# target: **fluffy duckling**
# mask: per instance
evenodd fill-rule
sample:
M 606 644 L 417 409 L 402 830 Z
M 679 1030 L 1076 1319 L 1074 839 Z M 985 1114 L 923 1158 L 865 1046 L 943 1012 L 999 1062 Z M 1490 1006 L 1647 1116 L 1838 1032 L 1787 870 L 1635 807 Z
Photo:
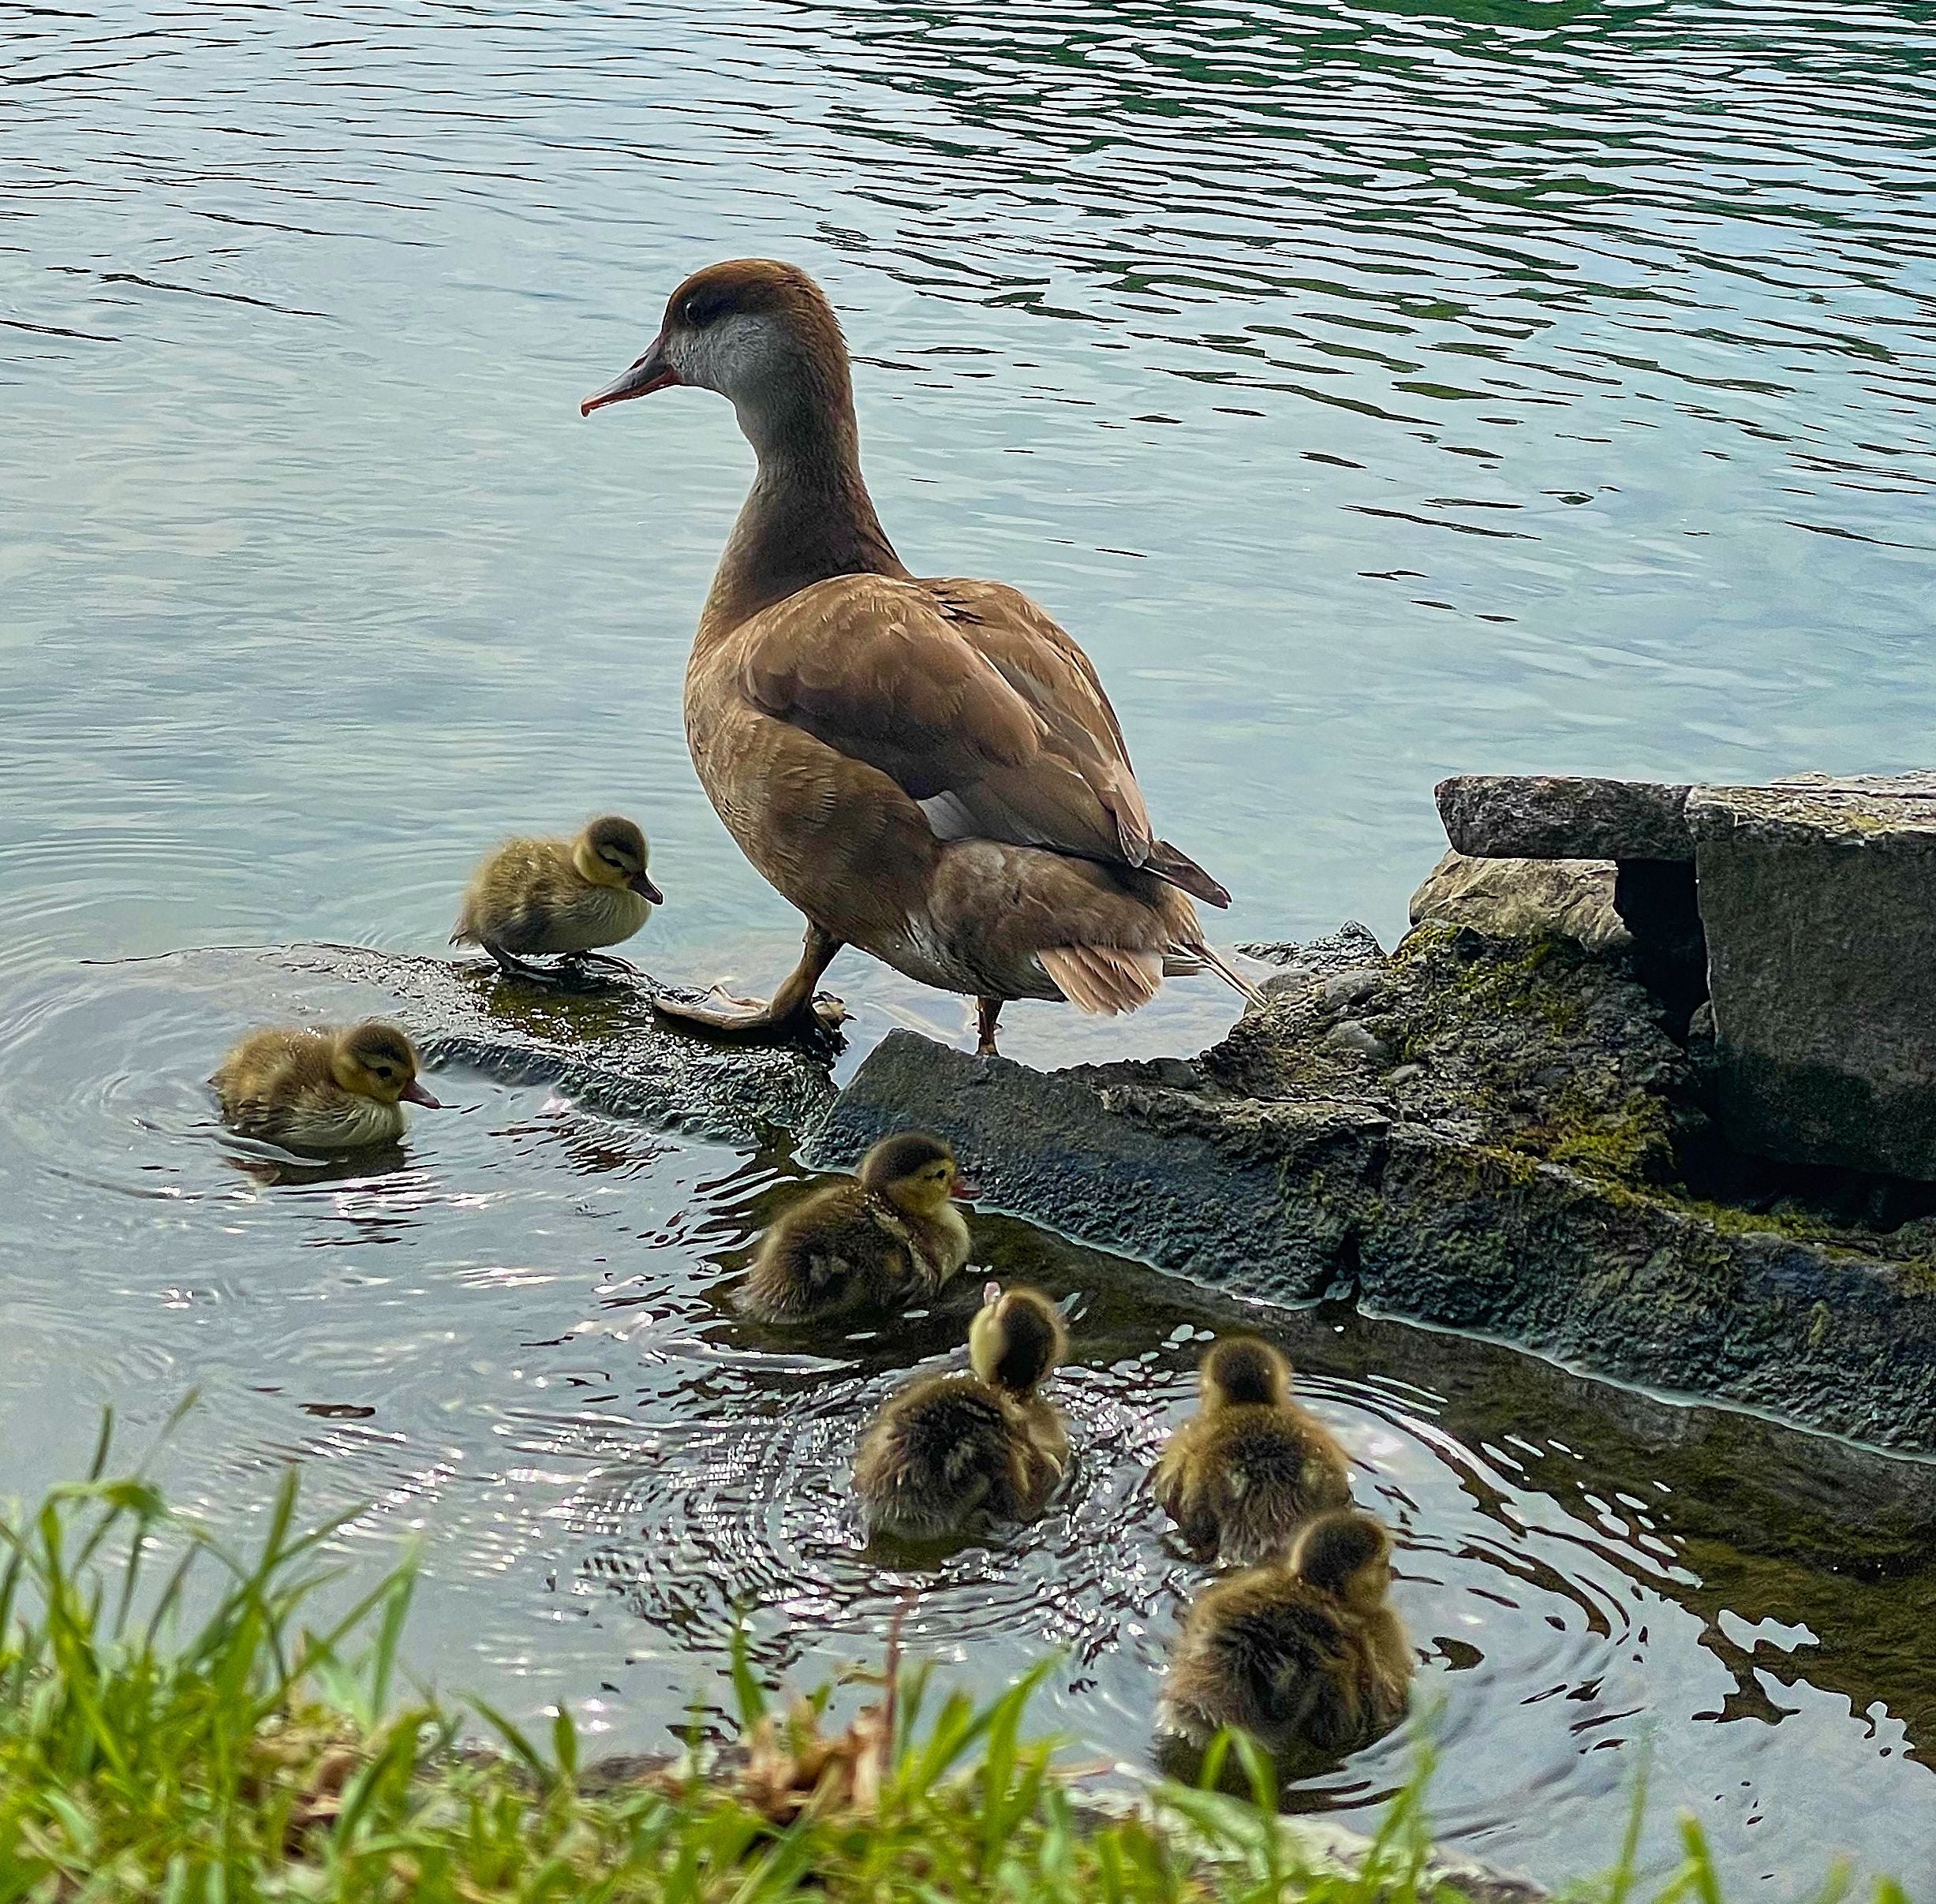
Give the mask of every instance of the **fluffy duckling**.
M 888 1399 L 869 1428 L 857 1455 L 854 1482 L 872 1529 L 910 1540 L 958 1537 L 989 1521 L 1025 1520 L 1040 1512 L 1066 1468 L 1070 1442 L 1060 1413 L 1036 1389 L 1066 1351 L 1067 1338 L 1060 1313 L 1047 1297 L 1033 1289 L 1003 1290 L 992 1281 L 970 1331 L 970 1376 L 940 1376 L 918 1379 Z
M 973 1193 L 947 1143 L 929 1135 L 906 1132 L 878 1141 L 863 1157 L 858 1175 L 813 1193 L 785 1211 L 765 1232 L 738 1300 L 742 1311 L 761 1322 L 793 1323 L 856 1311 L 893 1312 L 932 1297 L 965 1264 L 970 1245 L 967 1225 L 951 1200 Z
M 400 1099 L 435 1108 L 439 1103 L 417 1080 L 419 1058 L 407 1035 L 391 1024 L 371 1020 L 348 1028 L 266 1029 L 252 1032 L 234 1047 L 211 1078 L 224 1122 L 237 1133 L 303 1150 L 331 1152 L 394 1142 L 402 1137 L 407 1121 Z
M 1391 1578 L 1390 1538 L 1378 1521 L 1359 1511 L 1323 1514 L 1306 1524 L 1285 1561 L 1280 1559 L 1224 1579 L 1207 1589 L 1190 1609 L 1178 1639 L 1163 1697 L 1163 1723 L 1190 1745 L 1202 1747 L 1224 1726 L 1241 1727 L 1280 1756 L 1301 1752 L 1329 1758 L 1359 1749 L 1390 1730 L 1404 1715 L 1414 1663 L 1403 1627 L 1385 1602 Z
M 520 838 L 503 842 L 481 861 L 467 890 L 450 943 L 480 944 L 506 974 L 529 980 L 548 977 L 520 955 L 554 954 L 581 961 L 596 949 L 620 943 L 640 931 L 663 895 L 647 875 L 648 845 L 641 828 L 623 816 L 607 816 L 592 820 L 574 839 Z
M 1316 1514 L 1351 1505 L 1347 1457 L 1330 1432 L 1290 1398 L 1291 1365 L 1276 1350 L 1252 1336 L 1232 1336 L 1214 1343 L 1200 1366 L 1201 1411 L 1171 1437 L 1153 1473 L 1155 1495 L 1200 1559 L 1251 1565 L 1285 1551 L 1300 1523 Z

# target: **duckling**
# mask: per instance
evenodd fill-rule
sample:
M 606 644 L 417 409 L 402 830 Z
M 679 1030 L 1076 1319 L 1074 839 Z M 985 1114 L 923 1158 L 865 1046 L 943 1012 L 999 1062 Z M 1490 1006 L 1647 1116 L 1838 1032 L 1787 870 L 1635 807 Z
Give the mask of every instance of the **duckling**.
M 910 1540 L 960 1536 L 987 1521 L 1028 1519 L 1039 1513 L 1065 1470 L 1070 1446 L 1060 1412 L 1035 1391 L 1065 1353 L 1067 1338 L 1058 1310 L 1041 1292 L 990 1282 L 969 1332 L 972 1376 L 934 1376 L 911 1383 L 889 1399 L 869 1425 L 857 1455 L 854 1483 L 873 1529 Z
M 970 1248 L 968 1226 L 950 1200 L 973 1193 L 947 1143 L 923 1133 L 904 1133 L 878 1141 L 864 1156 L 858 1175 L 820 1190 L 787 1210 L 764 1233 L 738 1301 L 742 1312 L 763 1323 L 797 1323 L 854 1311 L 897 1311 L 933 1295 L 966 1264 Z
M 1162 1722 L 1167 1729 L 1199 1748 L 1225 1725 L 1244 1728 L 1273 1753 L 1333 1757 L 1366 1746 L 1396 1726 L 1405 1712 L 1414 1662 L 1404 1629 L 1385 1602 L 1391 1577 L 1389 1536 L 1377 1521 L 1359 1511 L 1322 1514 L 1306 1524 L 1286 1560 L 1276 1560 L 1225 1578 L 1209 1588 L 1192 1606 L 1177 1641 L 1162 1701 Z
M 1153 1473 L 1155 1495 L 1199 1558 L 1248 1566 L 1284 1551 L 1301 1522 L 1318 1512 L 1350 1506 L 1352 1499 L 1347 1454 L 1332 1434 L 1290 1398 L 1291 1365 L 1276 1349 L 1252 1336 L 1231 1336 L 1213 1344 L 1200 1368 L 1201 1409 L 1171 1437 Z
M 574 839 L 520 838 L 504 842 L 481 861 L 468 887 L 450 942 L 480 944 L 506 974 L 530 980 L 547 980 L 552 976 L 527 963 L 520 954 L 554 954 L 582 963 L 594 949 L 620 943 L 641 931 L 663 894 L 647 875 L 648 845 L 641 828 L 622 816 L 595 819 Z
M 346 1028 L 264 1029 L 250 1032 L 234 1047 L 211 1078 L 224 1122 L 237 1133 L 304 1150 L 333 1151 L 395 1142 L 404 1133 L 406 1119 L 400 1099 L 437 1109 L 439 1102 L 417 1080 L 418 1056 L 406 1034 L 391 1023 L 371 1021 Z

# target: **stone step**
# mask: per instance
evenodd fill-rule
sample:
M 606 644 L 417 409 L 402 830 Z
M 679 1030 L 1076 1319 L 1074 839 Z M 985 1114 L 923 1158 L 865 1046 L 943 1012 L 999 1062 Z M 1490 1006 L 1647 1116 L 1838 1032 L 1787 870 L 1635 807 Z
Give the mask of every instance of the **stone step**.
M 1936 1182 L 1936 771 L 1888 776 L 1803 775 L 1758 786 L 1694 786 L 1569 776 L 1459 776 L 1441 783 L 1437 797 L 1449 839 L 1459 853 L 1497 861 L 1612 860 L 1616 868 L 1613 906 L 1631 935 L 1636 969 L 1684 1029 L 1706 999 L 1711 1004 L 1721 1124 L 1740 1149 L 1778 1159 Z

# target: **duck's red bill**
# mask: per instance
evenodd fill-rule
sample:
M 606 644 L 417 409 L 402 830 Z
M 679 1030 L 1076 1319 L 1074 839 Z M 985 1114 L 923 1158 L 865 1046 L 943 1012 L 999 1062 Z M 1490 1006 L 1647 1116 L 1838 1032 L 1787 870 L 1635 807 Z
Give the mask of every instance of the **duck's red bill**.
M 622 374 L 581 402 L 581 415 L 585 417 L 604 407 L 678 384 L 678 375 L 665 359 L 661 340 L 655 340 L 653 345 Z

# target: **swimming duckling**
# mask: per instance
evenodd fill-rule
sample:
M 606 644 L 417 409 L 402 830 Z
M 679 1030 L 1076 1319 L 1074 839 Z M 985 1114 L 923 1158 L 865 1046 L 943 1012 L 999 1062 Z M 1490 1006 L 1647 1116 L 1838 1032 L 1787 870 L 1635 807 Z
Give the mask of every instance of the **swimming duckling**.
M 1029 1519 L 1041 1510 L 1066 1469 L 1070 1443 L 1060 1412 L 1035 1390 L 1067 1350 L 1066 1332 L 1056 1306 L 1038 1291 L 989 1282 L 969 1335 L 972 1376 L 933 1376 L 910 1383 L 886 1402 L 862 1438 L 854 1481 L 873 1529 L 910 1540 L 959 1536 L 988 1521 Z
M 621 943 L 641 930 L 663 894 L 647 875 L 648 845 L 642 831 L 628 818 L 607 815 L 589 823 L 576 839 L 520 838 L 504 842 L 481 861 L 468 887 L 450 943 L 477 943 L 508 976 L 543 981 L 551 976 L 519 955 L 552 954 L 582 962 L 595 949 Z
M 1331 1757 L 1360 1749 L 1391 1730 L 1404 1716 L 1414 1661 L 1403 1628 L 1385 1601 L 1391 1577 L 1389 1536 L 1376 1520 L 1359 1511 L 1325 1513 L 1306 1524 L 1287 1560 L 1276 1560 L 1224 1579 L 1209 1588 L 1191 1607 L 1178 1639 L 1163 1697 L 1163 1724 L 1199 1748 L 1225 1725 L 1243 1727 L 1274 1753 L 1304 1753 Z
M 1199 1558 L 1250 1565 L 1286 1550 L 1299 1524 L 1316 1513 L 1350 1506 L 1352 1499 L 1347 1454 L 1328 1430 L 1290 1399 L 1291 1365 L 1276 1350 L 1252 1336 L 1231 1336 L 1217 1342 L 1203 1358 L 1200 1371 L 1201 1411 L 1172 1434 L 1154 1470 L 1152 1482 L 1157 1499 Z
M 372 1020 L 347 1028 L 265 1029 L 250 1032 L 234 1046 L 208 1081 L 216 1092 L 223 1122 L 237 1133 L 305 1150 L 333 1151 L 395 1142 L 404 1133 L 406 1118 L 399 1099 L 437 1108 L 439 1102 L 417 1081 L 418 1056 L 406 1034 L 391 1024 Z
M 743 1312 L 768 1323 L 796 1323 L 853 1311 L 896 1311 L 932 1297 L 966 1264 L 970 1247 L 968 1226 L 950 1200 L 972 1193 L 947 1143 L 925 1134 L 905 1133 L 880 1141 L 864 1156 L 858 1174 L 809 1196 L 782 1214 L 763 1236 L 738 1302 Z

